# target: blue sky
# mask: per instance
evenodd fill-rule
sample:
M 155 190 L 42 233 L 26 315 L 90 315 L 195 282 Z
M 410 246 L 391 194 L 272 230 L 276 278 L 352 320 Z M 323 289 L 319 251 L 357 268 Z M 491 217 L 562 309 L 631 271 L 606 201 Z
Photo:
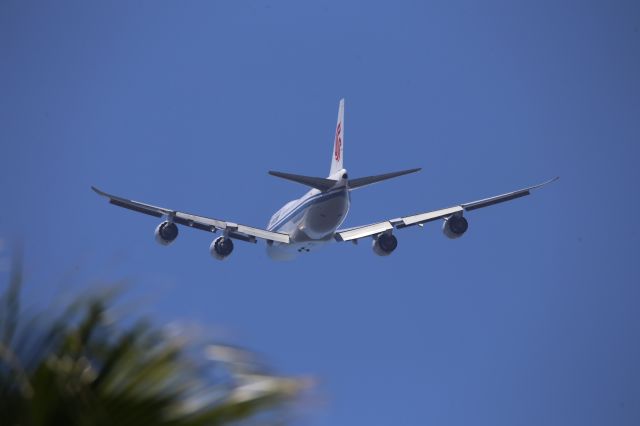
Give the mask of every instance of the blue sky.
M 353 1 L 57 2 L 3 1 L 0 5 L 0 236 L 5 259 L 11 240 L 23 240 L 28 282 L 25 294 L 30 304 L 42 304 L 116 280 L 126 280 L 141 312 L 163 321 L 196 321 L 230 339 L 264 353 L 277 370 L 289 374 L 311 374 L 318 379 L 317 392 L 295 423 L 309 425 L 514 425 L 637 425 L 640 421 L 640 295 L 639 236 L 634 217 L 639 208 L 640 100 L 640 5 L 635 1 L 528 2 L 450 1 L 357 2 Z M 305 192 L 303 187 L 265 175 L 268 169 L 323 176 L 328 172 L 338 99 L 346 97 L 345 164 L 353 177 L 423 166 L 423 172 L 355 192 L 346 225 L 356 225 L 478 199 L 561 176 L 561 180 L 529 197 L 469 214 L 470 229 L 463 239 L 447 241 L 436 224 L 398 232 L 399 249 L 387 259 L 374 256 L 367 241 L 357 246 L 336 244 L 290 264 L 268 261 L 262 245 L 237 244 L 233 256 L 222 264 L 209 257 L 210 234 L 184 228 L 176 244 L 164 248 L 153 242 L 155 219 L 112 207 L 89 190 L 90 185 L 142 201 L 262 227 L 277 208 Z

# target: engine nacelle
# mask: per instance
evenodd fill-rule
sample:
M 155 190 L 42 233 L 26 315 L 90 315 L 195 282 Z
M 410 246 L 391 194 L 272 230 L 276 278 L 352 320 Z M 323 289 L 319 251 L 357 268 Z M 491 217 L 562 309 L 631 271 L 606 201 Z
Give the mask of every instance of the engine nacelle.
M 444 235 L 451 239 L 455 239 L 460 237 L 467 231 L 468 227 L 468 221 L 461 215 L 454 215 L 444 219 L 443 228 L 442 228 Z
M 397 247 L 398 242 L 396 237 L 389 233 L 382 233 L 374 239 L 372 247 L 375 254 L 379 256 L 387 256 L 391 254 Z
M 231 238 L 227 237 L 220 236 L 213 241 L 210 246 L 210 252 L 213 257 L 218 260 L 223 260 L 227 258 L 232 252 L 234 247 L 233 242 Z
M 178 234 L 178 228 L 176 224 L 171 222 L 166 221 L 161 223 L 156 227 L 155 232 L 155 238 L 158 243 L 165 246 L 170 244 L 177 238 Z

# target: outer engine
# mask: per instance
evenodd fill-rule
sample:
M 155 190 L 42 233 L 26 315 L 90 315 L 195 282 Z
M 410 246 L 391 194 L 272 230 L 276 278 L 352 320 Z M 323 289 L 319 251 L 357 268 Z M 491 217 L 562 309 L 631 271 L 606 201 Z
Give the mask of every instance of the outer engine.
M 178 228 L 176 224 L 171 222 L 166 221 L 161 223 L 156 227 L 155 232 L 155 238 L 158 243 L 165 246 L 171 243 L 177 238 L 178 234 Z
M 442 228 L 444 235 L 451 239 L 455 239 L 460 237 L 467 231 L 468 227 L 468 221 L 461 215 L 455 215 L 444 219 L 443 228 Z
M 374 239 L 372 248 L 375 254 L 379 256 L 387 256 L 391 254 L 397 247 L 398 242 L 396 237 L 389 233 L 381 233 Z
M 231 238 L 227 237 L 220 236 L 213 241 L 210 246 L 210 252 L 213 257 L 218 260 L 223 260 L 229 256 L 232 252 L 234 247 L 233 242 Z

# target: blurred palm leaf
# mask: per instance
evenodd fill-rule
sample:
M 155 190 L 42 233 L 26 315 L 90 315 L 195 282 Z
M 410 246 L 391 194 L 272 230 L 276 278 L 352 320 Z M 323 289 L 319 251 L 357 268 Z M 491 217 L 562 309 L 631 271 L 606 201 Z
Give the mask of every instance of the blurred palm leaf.
M 45 321 L 41 316 L 28 320 L 19 317 L 20 265 L 16 264 L 13 269 L 9 285 L 1 301 L 0 312 L 0 423 L 8 425 L 176 425 L 216 425 L 239 424 L 245 421 L 263 424 L 280 424 L 288 406 L 303 388 L 303 381 L 271 375 L 251 352 L 222 345 L 203 345 L 194 339 L 170 337 L 166 332 L 141 321 L 124 330 L 108 318 L 108 308 L 113 302 L 113 295 L 106 294 L 78 300 L 56 319 Z

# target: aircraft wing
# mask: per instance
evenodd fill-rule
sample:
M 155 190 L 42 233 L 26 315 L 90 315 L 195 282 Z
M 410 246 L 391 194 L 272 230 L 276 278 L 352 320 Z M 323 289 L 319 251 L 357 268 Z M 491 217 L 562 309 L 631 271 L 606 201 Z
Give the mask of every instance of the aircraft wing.
M 255 243 L 257 238 L 284 243 L 290 243 L 289 235 L 265 230 L 231 222 L 191 214 L 152 205 L 112 195 L 104 192 L 92 186 L 92 188 L 96 193 L 109 199 L 111 204 L 138 212 L 157 217 L 165 217 L 175 223 L 213 233 L 217 230 L 222 230 L 228 233 L 228 236 L 232 238 Z
M 333 237 L 338 241 L 354 241 L 365 237 L 377 235 L 386 231 L 417 225 L 421 226 L 425 223 L 439 219 L 448 217 L 457 213 L 474 210 L 522 197 L 530 194 L 530 191 L 557 180 L 557 177 L 543 183 L 511 192 L 451 207 L 407 216 L 388 220 L 368 225 L 336 231 Z

